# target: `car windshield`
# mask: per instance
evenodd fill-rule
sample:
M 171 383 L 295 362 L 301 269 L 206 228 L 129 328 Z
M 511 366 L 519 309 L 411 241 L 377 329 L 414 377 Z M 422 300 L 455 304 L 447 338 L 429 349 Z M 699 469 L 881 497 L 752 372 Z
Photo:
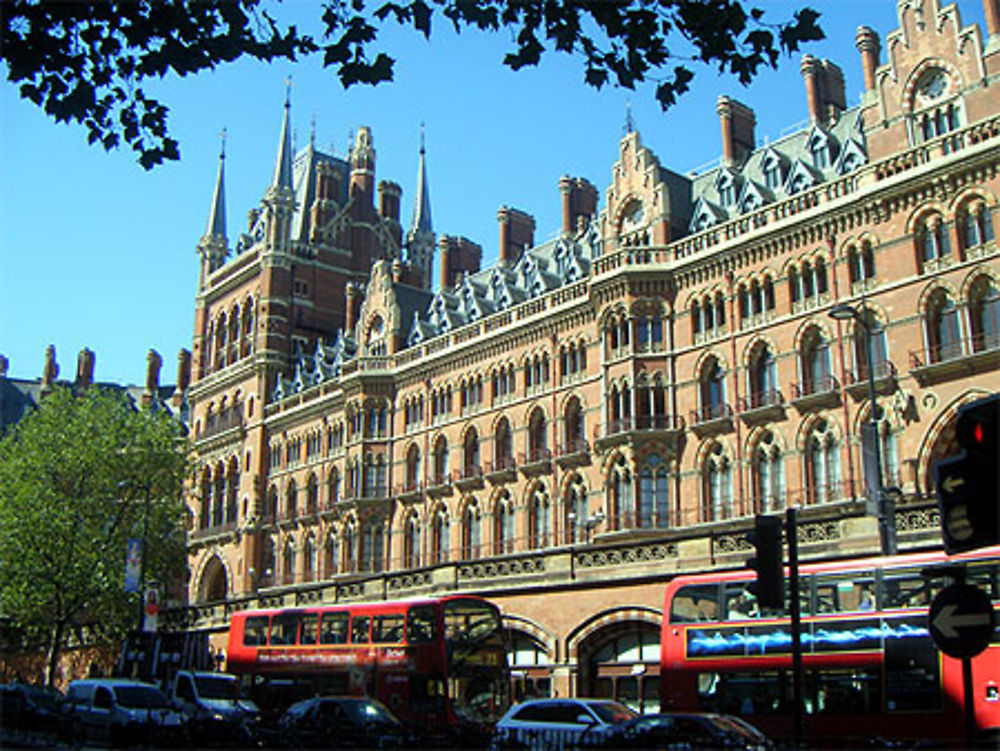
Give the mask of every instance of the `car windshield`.
M 236 680 L 231 677 L 219 675 L 220 676 L 197 676 L 195 679 L 199 696 L 206 699 L 229 700 L 236 700 L 237 696 L 236 690 L 237 686 Z
M 37 686 L 24 686 L 24 690 L 27 698 L 32 702 L 41 707 L 48 708 L 57 708 L 64 697 L 56 690 Z
M 611 701 L 603 701 L 601 702 L 588 702 L 587 706 L 605 723 L 615 725 L 620 724 L 637 717 L 638 713 L 626 706 L 617 702 Z
M 166 708 L 168 704 L 166 697 L 160 690 L 152 686 L 117 686 L 114 691 L 119 705 L 130 708 L 153 709 Z
M 400 721 L 383 705 L 374 701 L 365 700 L 343 702 L 343 709 L 357 724 L 399 725 Z

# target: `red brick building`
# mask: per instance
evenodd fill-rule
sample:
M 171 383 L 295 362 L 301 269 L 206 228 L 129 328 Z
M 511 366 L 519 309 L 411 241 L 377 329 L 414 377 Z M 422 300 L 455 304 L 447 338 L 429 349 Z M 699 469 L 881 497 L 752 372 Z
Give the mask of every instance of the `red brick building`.
M 849 107 L 839 64 L 806 55 L 801 62 L 808 126 L 771 143 L 757 144 L 750 105 L 720 97 L 721 157 L 717 166 L 694 176 L 672 172 L 629 131 L 602 194 L 581 177 L 561 179 L 562 227 L 556 239 L 536 245 L 532 217 L 512 207 L 500 207 L 498 264 L 481 269 L 482 248 L 464 237 L 434 236 L 423 151 L 413 220 L 403 232 L 398 184 L 378 182 L 373 134 L 362 127 L 347 160 L 308 147 L 293 157 L 287 102 L 271 186 L 234 243 L 226 231 L 222 165 L 207 231 L 199 244 L 202 261 L 188 398 L 198 469 L 190 494 L 190 600 L 196 626 L 222 631 L 233 608 L 397 597 L 446 591 L 479 592 L 500 603 L 513 638 L 512 662 L 519 678 L 540 691 L 617 696 L 635 704 L 655 702 L 664 583 L 675 573 L 744 566 L 753 515 L 800 505 L 802 556 L 813 558 L 869 554 L 883 549 L 878 518 L 870 512 L 875 446 L 896 513 L 889 529 L 902 551 L 940 546 L 931 463 L 954 450 L 953 423 L 959 405 L 1000 388 L 1000 174 L 1000 11 L 997 0 L 985 0 L 986 29 L 964 25 L 956 8 L 932 0 L 899 0 L 899 29 L 882 39 L 862 26 L 855 41 L 866 87 L 859 105 Z M 874 376 L 878 441 L 873 438 L 868 373 Z M 846 303 L 855 317 L 836 321 L 829 312 Z M 430 275 L 435 252 L 441 271 L 436 287 Z

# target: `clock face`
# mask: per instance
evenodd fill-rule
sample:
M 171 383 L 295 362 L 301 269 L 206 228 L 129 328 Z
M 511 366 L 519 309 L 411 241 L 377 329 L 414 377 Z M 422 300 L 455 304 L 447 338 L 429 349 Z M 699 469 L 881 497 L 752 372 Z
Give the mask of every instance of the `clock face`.
M 929 72 L 922 77 L 918 87 L 918 91 L 925 99 L 932 100 L 937 99 L 942 96 L 947 86 L 947 80 L 943 71 L 939 70 L 935 70 Z
M 626 207 L 623 213 L 623 222 L 624 228 L 629 229 L 634 228 L 643 222 L 644 214 L 644 209 L 641 201 L 637 200 L 632 200 Z

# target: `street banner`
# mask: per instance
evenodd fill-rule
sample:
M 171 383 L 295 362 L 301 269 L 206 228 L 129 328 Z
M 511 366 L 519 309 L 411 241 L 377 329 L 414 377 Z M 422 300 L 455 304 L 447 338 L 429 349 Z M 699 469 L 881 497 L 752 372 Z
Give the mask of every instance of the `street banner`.
M 140 592 L 140 573 L 142 553 L 141 541 L 137 538 L 129 538 L 127 541 L 125 575 L 125 592 Z

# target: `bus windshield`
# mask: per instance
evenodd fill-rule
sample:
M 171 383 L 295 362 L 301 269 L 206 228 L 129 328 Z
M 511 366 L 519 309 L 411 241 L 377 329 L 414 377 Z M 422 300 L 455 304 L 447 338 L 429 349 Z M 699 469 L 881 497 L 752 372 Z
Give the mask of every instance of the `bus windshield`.
M 501 626 L 499 614 L 495 608 L 484 602 L 473 600 L 453 600 L 445 603 L 444 608 L 445 638 L 448 643 L 476 643 L 486 640 L 500 631 Z

